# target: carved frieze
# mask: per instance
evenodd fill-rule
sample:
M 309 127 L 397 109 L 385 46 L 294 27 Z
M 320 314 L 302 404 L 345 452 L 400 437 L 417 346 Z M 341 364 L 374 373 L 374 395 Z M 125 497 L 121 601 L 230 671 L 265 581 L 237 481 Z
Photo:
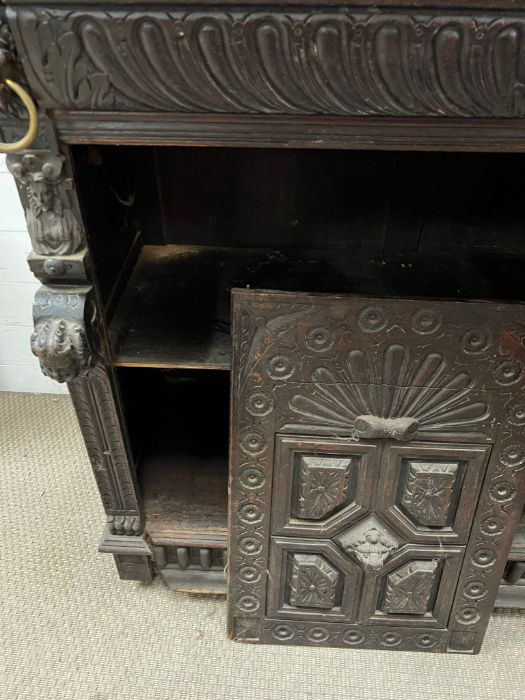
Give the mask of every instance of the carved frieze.
M 412 561 L 387 576 L 386 588 L 382 608 L 383 612 L 394 614 L 405 614 L 422 615 L 427 612 L 438 566 L 437 561 L 432 560 L 428 561 Z
M 473 11 L 461 14 L 422 10 L 409 13 L 405 11 L 301 9 L 249 11 L 191 10 L 87 10 L 18 8 L 9 11 L 31 85 L 44 107 L 71 110 L 97 110 L 247 113 L 483 117 L 522 117 L 525 113 L 525 82 L 522 69 L 522 40 L 525 18 L 520 14 Z
M 83 376 L 87 373 L 91 358 L 91 350 L 86 331 L 85 316 L 87 298 L 91 288 L 87 287 L 72 288 L 43 286 L 36 292 L 33 309 L 35 329 L 31 337 L 31 350 L 38 359 L 43 373 L 60 383 L 69 382 L 79 376 Z
M 62 174 L 63 159 L 51 154 L 26 153 L 22 155 L 11 155 L 6 158 L 7 167 L 23 188 L 25 195 L 26 220 L 34 251 L 41 255 L 70 255 L 76 253 L 82 245 L 82 231 L 69 202 L 67 187 Z

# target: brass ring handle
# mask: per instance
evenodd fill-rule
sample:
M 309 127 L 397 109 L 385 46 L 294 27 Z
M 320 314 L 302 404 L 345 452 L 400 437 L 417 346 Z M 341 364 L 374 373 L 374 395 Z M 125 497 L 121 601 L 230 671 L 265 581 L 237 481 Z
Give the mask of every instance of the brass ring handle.
M 28 129 L 25 135 L 18 141 L 11 143 L 0 142 L 0 152 L 5 153 L 16 153 L 29 147 L 35 138 L 37 133 L 38 125 L 38 116 L 36 107 L 34 102 L 26 90 L 18 84 L 6 78 L 5 83 L 12 91 L 16 93 L 21 100 L 28 111 L 29 121 Z

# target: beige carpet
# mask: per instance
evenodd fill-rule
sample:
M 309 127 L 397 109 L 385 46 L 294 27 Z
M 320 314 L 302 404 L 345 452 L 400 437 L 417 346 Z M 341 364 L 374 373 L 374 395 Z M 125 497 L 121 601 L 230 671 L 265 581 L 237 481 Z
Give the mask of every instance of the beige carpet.
M 160 583 L 148 586 L 118 580 L 111 556 L 96 553 L 103 524 L 103 513 L 68 397 L 0 394 L 0 492 L 1 496 L 0 651 L 0 698 L 12 700 L 109 700 L 250 699 L 435 700 L 518 700 L 525 696 L 525 615 L 514 613 L 493 615 L 483 652 L 477 657 L 364 651 L 245 646 L 225 640 L 225 604 L 223 599 L 192 598 L 170 592 Z

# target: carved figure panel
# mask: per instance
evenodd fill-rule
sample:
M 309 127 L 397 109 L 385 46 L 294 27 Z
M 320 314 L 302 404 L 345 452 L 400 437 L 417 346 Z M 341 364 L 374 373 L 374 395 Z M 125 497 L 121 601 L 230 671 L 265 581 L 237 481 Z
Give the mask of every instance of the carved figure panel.
M 126 9 L 81 11 L 18 8 L 11 15 L 30 81 L 44 107 L 71 110 L 102 110 L 300 114 L 324 114 L 479 117 L 522 117 L 525 111 L 523 75 L 520 71 L 521 41 L 525 20 L 521 14 L 472 11 L 465 15 L 431 11 L 404 12 L 394 9 L 388 11 L 301 9 L 222 12 L 150 9 L 131 13 Z
M 25 192 L 26 220 L 34 251 L 42 255 L 70 255 L 76 253 L 82 245 L 82 230 L 71 208 L 66 185 L 62 173 L 63 161 L 60 157 L 50 154 L 41 155 L 34 153 L 26 153 L 22 155 L 8 155 L 6 161 L 8 169 L 22 186 Z
M 324 518 L 345 502 L 347 493 L 348 481 L 348 472 L 351 465 L 351 459 L 331 457 L 310 456 L 302 455 L 301 458 L 299 484 L 299 505 L 297 514 L 299 518 L 318 520 Z
M 291 587 L 289 601 L 291 606 L 332 609 L 336 603 L 336 596 L 339 573 L 320 555 L 294 554 L 291 578 Z
M 387 580 L 382 609 L 385 613 L 420 615 L 425 614 L 429 608 L 430 599 L 438 566 L 438 561 L 412 561 L 387 576 Z
M 423 462 L 409 461 L 407 480 L 401 503 L 411 514 L 419 524 L 429 526 L 444 526 L 448 524 L 452 503 L 453 489 L 459 467 L 458 463 Z
M 238 389 L 233 396 L 229 565 L 230 629 L 237 639 L 243 639 L 237 617 L 255 620 L 245 641 L 472 653 L 479 650 L 525 495 L 525 438 L 516 408 L 522 404 L 525 382 L 522 374 L 525 319 L 525 305 L 365 299 L 236 289 L 233 293 L 233 380 Z M 319 556 L 338 573 L 335 604 L 320 595 L 309 575 L 318 577 L 320 566 L 309 568 Z M 323 473 L 329 474 L 339 506 L 314 500 Z M 252 395 L 272 396 L 272 412 L 248 410 Z M 297 518 L 302 492 L 305 502 L 319 518 Z M 246 521 L 246 503 L 257 505 L 257 520 Z M 349 460 L 346 496 L 342 496 L 344 460 Z M 468 331 L 484 327 L 482 360 L 478 353 L 480 333 Z M 324 570 L 323 593 L 336 580 Z M 461 629 L 472 635 L 466 644 Z

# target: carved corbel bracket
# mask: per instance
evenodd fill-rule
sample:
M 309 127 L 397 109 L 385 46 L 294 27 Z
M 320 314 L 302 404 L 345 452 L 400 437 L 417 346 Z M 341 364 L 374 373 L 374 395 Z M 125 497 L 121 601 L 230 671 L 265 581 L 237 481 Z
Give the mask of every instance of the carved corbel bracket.
M 31 337 L 31 350 L 39 360 L 42 371 L 45 375 L 61 383 L 71 381 L 78 377 L 87 375 L 92 354 L 86 331 L 86 315 L 88 307 L 87 300 L 92 287 L 60 287 L 42 286 L 35 295 L 33 310 L 35 329 Z
M 69 191 L 72 185 L 63 175 L 63 157 L 45 152 L 27 152 L 20 155 L 9 155 L 6 160 L 7 167 L 19 184 L 19 188 L 26 215 L 28 229 L 34 251 L 42 256 L 66 256 L 76 254 L 83 245 L 82 228 L 72 209 Z

